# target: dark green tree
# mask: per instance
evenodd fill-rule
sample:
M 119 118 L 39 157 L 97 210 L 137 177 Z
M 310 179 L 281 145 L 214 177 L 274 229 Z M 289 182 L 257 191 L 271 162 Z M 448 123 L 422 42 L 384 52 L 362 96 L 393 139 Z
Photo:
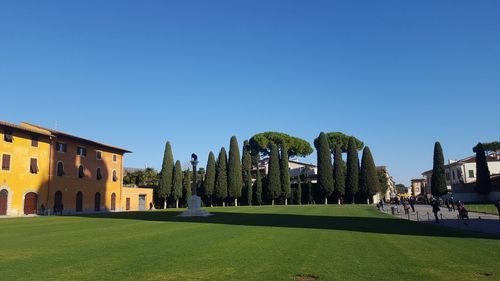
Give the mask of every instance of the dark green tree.
M 343 153 L 347 152 L 348 148 L 349 142 L 351 139 L 355 141 L 356 147 L 358 151 L 364 148 L 364 143 L 355 137 L 353 136 L 345 135 L 344 133 L 338 132 L 328 132 L 330 133 L 326 133 L 329 143 L 330 150 L 333 152 L 335 148 L 335 147 L 339 147 Z M 315 144 L 317 141 L 317 139 L 315 139 Z
M 289 169 L 288 154 L 287 150 L 286 143 L 281 145 L 281 150 L 280 165 L 281 187 L 281 196 L 283 197 L 285 205 L 287 205 L 288 201 L 288 199 L 291 195 L 291 186 Z
M 259 205 L 262 205 L 262 181 L 259 169 L 257 169 L 256 174 L 256 179 L 254 183 L 255 197 L 255 203 Z
M 172 192 L 173 174 L 174 163 L 172 151 L 170 142 L 167 142 L 165 147 L 162 168 L 160 174 L 160 178 L 158 190 L 158 194 L 164 201 L 164 208 L 168 207 L 167 206 L 168 199 Z
M 205 180 L 203 185 L 204 189 L 204 194 L 206 198 L 210 201 L 210 205 L 212 208 L 213 204 L 213 197 L 215 184 L 216 172 L 216 166 L 215 159 L 214 155 L 212 151 L 210 151 L 207 163 L 206 173 Z
M 316 143 L 317 154 L 318 180 L 318 185 L 319 189 L 324 197 L 325 201 L 325 205 L 328 204 L 328 198 L 332 193 L 334 189 L 333 176 L 333 171 L 332 162 L 327 135 L 321 132 Z
M 277 145 L 272 142 L 270 152 L 271 152 L 269 160 L 268 183 L 268 191 L 269 199 L 271 199 L 273 206 L 276 199 L 281 195 L 281 185 L 280 174 L 279 155 Z
M 368 205 L 369 204 L 374 195 L 379 191 L 379 186 L 378 188 L 379 181 L 377 173 L 375 164 L 370 150 L 368 146 L 364 147 L 362 156 L 360 174 L 359 182 L 360 188 L 360 192 L 363 197 L 366 201 Z
M 181 163 L 178 159 L 175 163 L 174 170 L 173 174 L 174 174 L 173 180 L 173 184 L 172 197 L 175 201 L 176 208 L 179 208 L 179 199 L 182 198 L 183 190 L 183 175 Z
M 186 207 L 188 203 L 188 201 L 192 194 L 192 171 L 188 170 L 186 170 L 185 172 L 184 170 L 183 187 L 183 196 L 184 206 Z
M 252 163 L 251 148 L 249 144 L 248 140 L 245 140 L 243 145 L 242 166 L 242 179 L 243 179 L 246 202 L 249 206 L 252 205 L 252 199 L 253 195 L 252 188 L 252 177 L 251 173 L 252 169 Z
M 355 204 L 355 197 L 358 192 L 359 188 L 359 163 L 358 152 L 356 142 L 351 138 L 348 143 L 347 157 L 346 162 L 346 182 L 345 189 L 346 195 L 352 197 L 352 203 Z
M 302 196 L 301 179 L 299 175 L 297 178 L 296 199 L 296 203 L 300 205 L 301 205 L 302 201 Z
M 476 183 L 476 191 L 481 194 L 486 195 L 490 193 L 492 189 L 490 177 L 490 172 L 488 166 L 487 160 L 483 146 L 481 143 L 478 143 L 476 147 L 476 171 L 477 176 Z
M 380 192 L 384 197 L 387 192 L 389 186 L 388 183 L 388 179 L 386 173 L 384 169 L 377 169 L 377 173 L 379 182 L 379 188 Z
M 215 184 L 214 193 L 214 197 L 222 202 L 222 205 L 225 206 L 225 201 L 227 197 L 228 191 L 227 165 L 227 156 L 226 151 L 224 147 L 222 147 L 219 154 L 217 161 L 216 170 Z
M 242 187 L 243 183 L 242 178 L 242 170 L 240 154 L 237 139 L 235 136 L 232 136 L 230 142 L 228 169 L 228 197 L 234 200 L 234 205 L 237 206 L 238 204 L 238 198 L 241 197 Z
M 342 150 L 337 145 L 334 150 L 334 163 L 333 170 L 334 176 L 333 174 L 334 186 L 334 192 L 336 195 L 338 199 L 338 204 L 340 204 L 340 198 L 344 196 L 345 194 L 345 164 L 342 158 Z
M 288 135 L 288 134 L 277 132 L 265 132 L 254 135 L 249 142 L 254 152 L 259 152 L 265 155 L 270 155 L 271 151 L 271 144 L 275 144 L 279 149 L 285 143 L 289 157 L 293 157 L 298 156 L 305 157 L 313 152 L 311 145 L 306 141 L 302 139 Z
M 439 142 L 436 142 L 434 147 L 433 166 L 433 172 L 431 178 L 431 194 L 438 197 L 447 193 L 447 186 L 446 182 L 445 173 L 444 160 L 443 151 Z

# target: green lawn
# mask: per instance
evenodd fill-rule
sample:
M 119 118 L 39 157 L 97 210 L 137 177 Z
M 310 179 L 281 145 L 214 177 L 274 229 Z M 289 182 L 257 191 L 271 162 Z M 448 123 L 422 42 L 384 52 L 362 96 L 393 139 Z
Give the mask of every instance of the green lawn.
M 318 276 L 320 280 L 469 280 L 500 280 L 500 237 L 496 237 L 462 232 L 458 230 L 392 218 L 376 211 L 373 206 L 285 206 L 211 208 L 215 216 L 207 218 L 178 218 L 175 210 L 151 212 L 120 213 L 83 217 L 42 217 L 18 219 L 0 219 L 0 280 L 249 280 L 295 280 L 294 276 L 301 274 Z
M 468 204 L 465 206 L 468 211 L 484 213 L 497 215 L 498 213 L 497 208 L 492 204 L 472 204 L 470 205 Z

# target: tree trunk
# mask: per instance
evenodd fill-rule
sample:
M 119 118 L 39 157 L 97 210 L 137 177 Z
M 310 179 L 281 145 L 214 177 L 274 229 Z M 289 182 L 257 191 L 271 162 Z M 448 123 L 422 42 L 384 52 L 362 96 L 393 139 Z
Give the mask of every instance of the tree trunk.
M 224 208 L 225 206 L 225 201 L 222 202 L 223 206 Z
M 367 199 L 366 202 L 367 200 L 367 205 L 371 204 L 370 203 L 370 201 L 368 197 Z
M 165 199 L 164 202 L 164 209 L 168 208 L 167 207 L 167 199 Z
M 179 208 L 179 199 L 176 199 L 176 208 Z
M 238 206 L 238 202 L 236 197 L 234 200 L 234 204 L 236 208 Z
M 355 204 L 355 196 L 353 195 L 352 205 L 353 204 Z
M 285 198 L 285 206 L 289 205 L 287 203 L 287 198 Z
M 341 205 L 340 198 L 338 200 L 338 205 Z
M 213 207 L 213 201 L 211 196 L 210 199 L 210 207 Z
M 326 196 L 325 199 L 325 205 L 328 205 L 328 200 Z
M 274 206 L 274 199 L 272 199 L 272 206 Z

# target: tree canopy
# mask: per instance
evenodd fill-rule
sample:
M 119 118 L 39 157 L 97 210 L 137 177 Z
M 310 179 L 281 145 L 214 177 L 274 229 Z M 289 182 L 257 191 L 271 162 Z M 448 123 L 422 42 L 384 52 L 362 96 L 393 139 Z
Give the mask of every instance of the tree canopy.
M 345 135 L 344 133 L 340 132 L 328 132 L 330 133 L 325 133 L 328 139 L 329 145 L 330 150 L 333 152 L 335 148 L 335 147 L 339 147 L 341 149 L 342 153 L 346 153 L 348 149 L 349 141 L 351 139 L 353 139 L 355 144 L 358 151 L 364 148 L 364 143 L 355 137 L 353 136 Z M 316 148 L 317 146 L 318 139 L 317 137 L 314 141 L 314 144 Z
M 476 184 L 476 191 L 481 194 L 488 194 L 491 190 L 490 172 L 489 170 L 487 161 L 484 149 L 482 144 L 478 143 L 476 147 L 476 171 L 477 175 Z
M 259 152 L 265 155 L 270 155 L 270 148 L 272 143 L 281 148 L 284 143 L 287 148 L 288 156 L 291 157 L 297 156 L 304 157 L 310 155 L 313 151 L 313 149 L 309 143 L 305 140 L 295 137 L 289 135 L 284 133 L 276 132 L 265 132 L 254 135 L 249 141 L 253 152 Z
M 482 142 L 482 147 L 484 151 L 496 151 L 500 150 L 500 142 L 498 141 L 493 141 L 495 142 L 483 143 Z M 474 146 L 473 148 L 473 152 L 476 152 L 477 146 Z

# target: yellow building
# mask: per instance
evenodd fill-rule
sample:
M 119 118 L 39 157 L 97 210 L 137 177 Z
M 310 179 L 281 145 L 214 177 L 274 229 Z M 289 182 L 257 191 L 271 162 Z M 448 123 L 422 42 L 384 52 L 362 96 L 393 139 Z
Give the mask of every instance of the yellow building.
M 0 170 L 0 215 L 6 215 L 15 216 L 32 214 L 36 214 L 41 202 L 47 202 L 47 192 L 49 177 L 50 150 L 51 134 L 27 128 L 6 122 L 0 121 L 0 160 L 2 166 Z
M 0 130 L 1 134 L 0 149 L 2 168 L 0 172 L 0 215 L 16 216 L 39 213 L 50 214 L 56 213 L 65 214 L 127 210 L 127 203 L 130 210 L 148 209 L 152 198 L 152 189 L 138 189 L 132 190 L 124 189 L 122 185 L 123 161 L 123 154 L 131 152 L 125 149 L 104 144 L 62 132 L 26 123 L 18 125 L 0 121 Z

